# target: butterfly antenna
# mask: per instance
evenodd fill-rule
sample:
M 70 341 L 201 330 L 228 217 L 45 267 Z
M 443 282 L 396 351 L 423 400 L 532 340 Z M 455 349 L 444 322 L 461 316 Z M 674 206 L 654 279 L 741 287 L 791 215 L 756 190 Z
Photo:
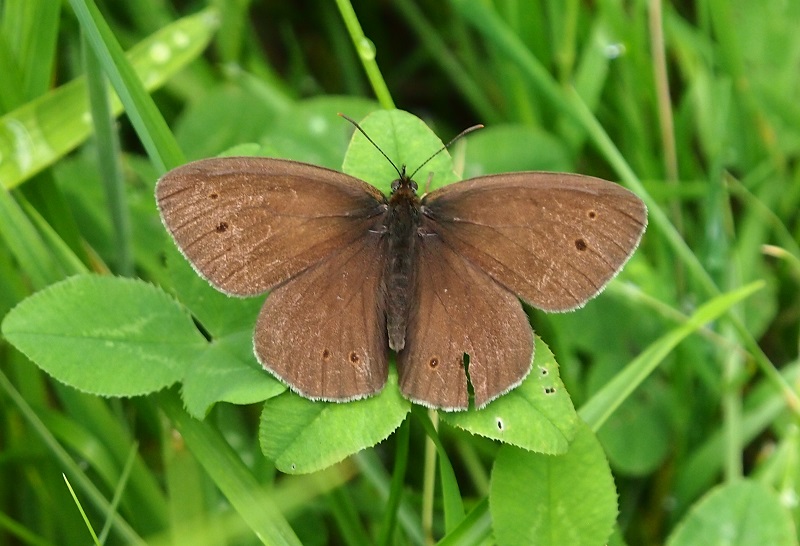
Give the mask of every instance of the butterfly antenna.
M 403 173 L 389 157 L 370 137 L 361 127 L 356 121 L 346 115 L 342 113 L 337 114 L 352 124 L 358 131 L 362 133 L 369 142 L 383 155 L 392 166 L 398 174 L 400 178 L 404 178 L 405 175 Z
M 477 124 L 466 129 L 457 135 L 441 148 L 434 153 L 427 159 L 413 172 L 409 178 L 413 179 L 416 174 L 429 162 L 440 153 L 451 146 L 455 142 L 470 133 L 476 130 L 484 128 L 484 125 L 480 124 Z

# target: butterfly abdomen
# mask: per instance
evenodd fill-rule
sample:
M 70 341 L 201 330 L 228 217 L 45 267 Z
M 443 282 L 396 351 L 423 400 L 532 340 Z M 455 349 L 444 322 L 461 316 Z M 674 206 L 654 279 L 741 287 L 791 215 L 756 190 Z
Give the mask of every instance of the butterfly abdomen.
M 414 276 L 416 256 L 417 233 L 420 221 L 420 202 L 414 190 L 415 185 L 412 181 L 402 179 L 389 200 L 389 209 L 386 218 L 386 228 L 388 240 L 388 258 L 384 275 L 387 297 L 387 329 L 390 347 L 396 351 L 402 350 L 405 345 L 406 330 L 411 302 L 414 297 Z

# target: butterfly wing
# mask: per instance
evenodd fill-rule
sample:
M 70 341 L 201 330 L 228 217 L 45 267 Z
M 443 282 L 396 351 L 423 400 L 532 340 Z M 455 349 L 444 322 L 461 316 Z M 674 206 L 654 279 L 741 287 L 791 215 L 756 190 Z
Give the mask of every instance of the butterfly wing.
M 387 369 L 384 298 L 380 287 L 385 258 L 380 230 L 386 208 L 384 196 L 371 186 L 345 174 L 310 165 L 278 159 L 239 157 L 199 160 L 169 172 L 157 182 L 156 197 L 163 222 L 188 260 L 213 286 L 232 295 L 249 296 L 273 289 L 259 316 L 254 335 L 255 354 L 264 367 L 304 395 L 313 399 L 346 400 L 363 397 L 378 391 L 386 381 Z
M 517 296 L 537 307 L 550 311 L 564 311 L 576 308 L 601 291 L 634 251 L 646 226 L 646 207 L 636 196 L 618 185 L 591 177 L 550 173 L 517 173 L 476 178 L 442 188 L 424 197 L 415 305 L 408 326 L 405 349 L 398 355 L 400 387 L 408 398 L 423 404 L 446 409 L 462 409 L 468 407 L 467 372 L 474 390 L 475 404 L 479 408 L 519 384 L 530 370 L 533 354 L 532 332 Z M 463 353 L 470 355 L 466 373 L 462 362 Z
M 267 299 L 256 324 L 254 343 L 256 355 L 263 365 L 297 392 L 311 399 L 342 401 L 361 398 L 380 391 L 387 378 L 387 357 L 388 351 L 385 316 L 385 300 L 381 288 L 386 240 L 375 232 L 369 232 L 272 292 Z
M 468 373 L 474 392 L 475 406 L 480 407 L 519 384 L 530 370 L 533 354 L 533 336 L 527 318 L 517 297 L 462 257 L 435 234 L 427 233 L 420 238 L 414 301 L 407 326 L 405 347 L 398 355 L 399 385 L 405 397 L 422 405 L 450 410 L 466 409 L 468 405 L 468 390 L 464 359 L 464 353 L 469 354 Z M 423 230 L 429 230 L 428 222 L 423 220 Z
M 362 181 L 339 172 L 311 165 L 280 159 L 249 157 L 231 157 L 199 160 L 170 171 L 159 180 L 156 189 L 156 199 L 163 222 L 180 249 L 198 272 L 216 288 L 231 295 L 248 296 L 263 293 L 323 259 L 366 234 L 385 211 L 385 199 L 379 191 Z
M 609 280 L 615 276 L 637 247 L 647 223 L 646 207 L 639 198 L 621 186 L 596 178 L 571 174 L 531 172 L 485 176 L 447 186 L 433 192 L 422 200 L 423 212 L 444 244 L 534 307 L 549 311 L 566 311 L 579 307 L 602 290 Z

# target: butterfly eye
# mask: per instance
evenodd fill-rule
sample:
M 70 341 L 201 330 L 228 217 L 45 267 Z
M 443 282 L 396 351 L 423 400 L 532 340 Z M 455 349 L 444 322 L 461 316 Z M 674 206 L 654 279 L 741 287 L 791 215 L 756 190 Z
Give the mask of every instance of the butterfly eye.
M 391 190 L 392 192 L 396 192 L 400 186 L 401 182 L 401 180 L 399 179 L 397 179 L 393 181 L 391 185 Z
M 413 180 L 409 180 L 409 184 L 412 190 L 415 192 L 417 191 L 418 187 L 417 183 Z

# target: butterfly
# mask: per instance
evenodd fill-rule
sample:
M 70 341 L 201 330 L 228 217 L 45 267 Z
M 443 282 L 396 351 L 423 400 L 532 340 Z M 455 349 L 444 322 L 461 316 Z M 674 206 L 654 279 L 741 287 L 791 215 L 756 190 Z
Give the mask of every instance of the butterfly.
M 619 185 L 593 177 L 564 173 L 524 172 L 479 176 L 420 195 L 418 185 L 402 166 L 388 197 L 370 184 L 341 172 L 292 160 L 258 157 L 225 157 L 195 161 L 168 172 L 157 183 L 156 198 L 162 221 L 185 257 L 202 277 L 225 294 L 248 297 L 270 292 L 255 324 L 254 353 L 263 366 L 299 394 L 313 400 L 348 401 L 373 395 L 383 389 L 388 373 L 390 349 L 396 353 L 399 386 L 406 399 L 433 408 L 458 411 L 470 407 L 470 389 L 478 409 L 521 383 L 531 369 L 534 348 L 533 333 L 520 300 L 542 310 L 560 312 L 578 308 L 601 291 L 633 254 L 647 225 L 647 208 L 637 196 Z

